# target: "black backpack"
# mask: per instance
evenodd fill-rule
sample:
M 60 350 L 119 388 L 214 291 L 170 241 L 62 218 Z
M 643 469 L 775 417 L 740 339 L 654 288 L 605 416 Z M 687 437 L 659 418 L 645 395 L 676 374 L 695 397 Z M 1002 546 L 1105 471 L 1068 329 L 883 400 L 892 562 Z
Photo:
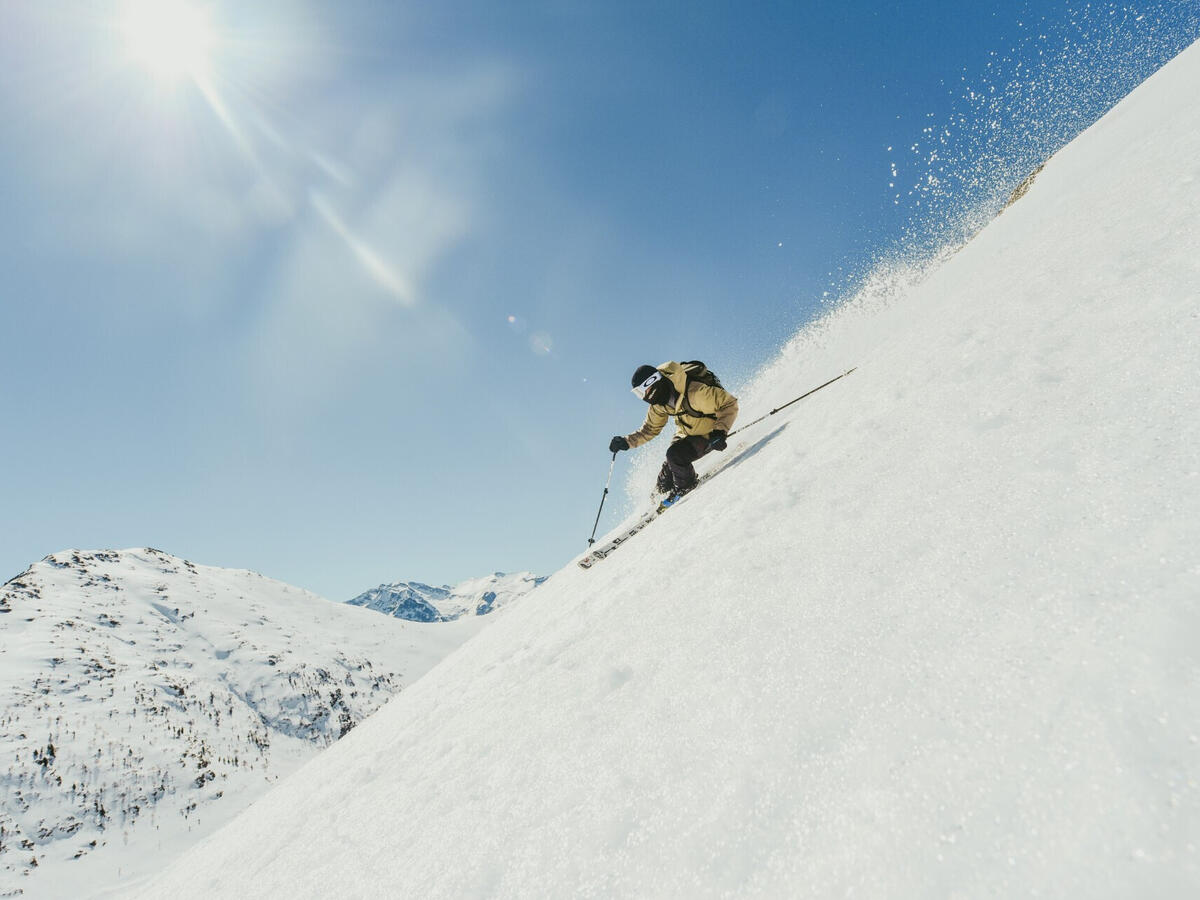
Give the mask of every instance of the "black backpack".
M 681 362 L 688 382 L 695 381 L 713 387 L 723 388 L 718 376 L 707 367 L 702 361 L 695 360 Z

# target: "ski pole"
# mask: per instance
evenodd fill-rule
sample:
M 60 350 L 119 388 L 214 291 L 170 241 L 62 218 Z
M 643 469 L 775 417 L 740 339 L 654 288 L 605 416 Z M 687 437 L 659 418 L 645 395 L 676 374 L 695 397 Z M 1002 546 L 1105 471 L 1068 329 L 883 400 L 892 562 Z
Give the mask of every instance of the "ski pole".
M 755 425 L 767 418 L 779 412 L 789 406 L 805 398 L 851 373 L 856 370 L 856 366 L 838 376 L 790 401 L 749 423 L 728 434 L 727 437 L 731 437 L 739 432 Z
M 595 542 L 595 535 L 600 517 L 609 489 L 617 455 L 617 452 L 613 452 L 612 459 L 602 498 L 592 533 L 588 540 L 589 547 Z

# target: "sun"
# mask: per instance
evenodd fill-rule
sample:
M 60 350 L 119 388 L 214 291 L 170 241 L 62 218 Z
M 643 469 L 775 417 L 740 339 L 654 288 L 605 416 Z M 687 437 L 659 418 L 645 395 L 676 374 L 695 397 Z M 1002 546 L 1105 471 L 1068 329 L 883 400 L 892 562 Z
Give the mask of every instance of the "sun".
M 157 77 L 168 81 L 186 77 L 201 79 L 206 76 L 215 40 L 215 35 L 209 11 L 184 0 L 128 0 L 120 27 L 129 55 Z

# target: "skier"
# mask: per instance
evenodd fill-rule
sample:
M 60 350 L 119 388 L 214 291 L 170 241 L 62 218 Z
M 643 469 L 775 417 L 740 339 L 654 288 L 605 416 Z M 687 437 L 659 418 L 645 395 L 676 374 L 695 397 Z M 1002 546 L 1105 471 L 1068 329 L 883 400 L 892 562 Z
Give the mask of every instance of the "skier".
M 656 367 L 645 365 L 638 367 L 632 378 L 632 392 L 650 405 L 643 426 L 632 434 L 612 437 L 608 450 L 613 453 L 637 447 L 657 437 L 671 416 L 676 419 L 676 431 L 657 479 L 656 489 L 675 498 L 695 488 L 698 479 L 692 463 L 713 450 L 726 450 L 726 438 L 738 414 L 738 400 L 722 388 L 714 374 L 700 361 L 671 362 Z

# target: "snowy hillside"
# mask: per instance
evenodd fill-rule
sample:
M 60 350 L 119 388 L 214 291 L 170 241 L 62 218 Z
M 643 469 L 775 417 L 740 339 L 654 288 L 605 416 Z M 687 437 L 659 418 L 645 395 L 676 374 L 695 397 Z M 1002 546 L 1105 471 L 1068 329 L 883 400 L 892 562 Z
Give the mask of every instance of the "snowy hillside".
M 439 622 L 452 621 L 461 617 L 484 615 L 501 608 L 532 590 L 547 579 L 528 573 L 507 574 L 498 572 L 492 575 L 466 581 L 454 586 L 435 587 L 416 582 L 398 582 L 379 586 L 348 601 L 349 605 L 365 607 L 396 618 L 420 622 Z
M 239 811 L 272 783 L 355 726 L 478 629 L 453 624 L 431 627 L 382 619 L 249 572 L 204 567 L 152 550 L 55 553 L 2 587 L 0 601 L 0 897 L 17 890 L 36 897 L 75 897 L 132 872 L 155 870 L 168 855 Z
M 1025 197 L 924 278 L 895 277 L 801 333 L 741 396 L 744 422 L 856 364 L 859 371 L 747 433 L 720 458 L 722 473 L 589 572 L 567 566 L 424 679 L 145 886 L 145 897 L 571 897 L 1200 897 L 1200 103 L 1200 46 L 1192 46 L 1050 161 Z M 642 456 L 649 473 L 666 446 L 657 441 Z

